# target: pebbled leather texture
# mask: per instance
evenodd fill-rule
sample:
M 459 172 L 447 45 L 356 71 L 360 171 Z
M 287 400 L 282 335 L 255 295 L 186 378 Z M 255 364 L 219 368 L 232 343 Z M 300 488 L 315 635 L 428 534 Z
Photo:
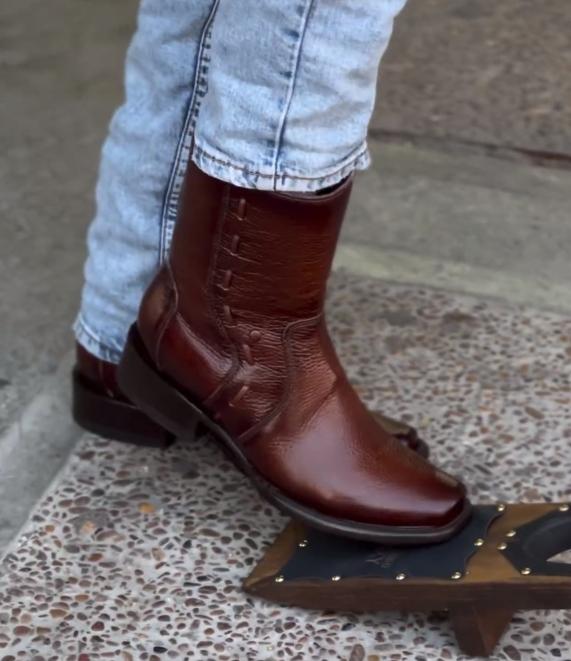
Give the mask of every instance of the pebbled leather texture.
M 199 405 L 241 445 L 249 460 L 269 481 L 292 498 L 327 515 L 360 522 L 396 526 L 442 526 L 455 519 L 465 506 L 465 490 L 458 481 L 438 470 L 392 437 L 364 406 L 349 383 L 329 337 L 323 313 L 326 284 L 352 184 L 350 178 L 326 195 L 300 196 L 244 189 L 213 179 L 191 164 L 187 172 L 169 260 L 148 289 L 139 313 L 138 330 L 159 371 Z

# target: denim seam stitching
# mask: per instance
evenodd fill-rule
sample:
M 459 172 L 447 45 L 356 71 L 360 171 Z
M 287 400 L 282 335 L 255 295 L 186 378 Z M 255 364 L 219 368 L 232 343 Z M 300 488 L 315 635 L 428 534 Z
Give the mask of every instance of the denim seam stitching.
M 294 180 L 313 181 L 331 177 L 350 167 L 367 153 L 368 149 L 366 141 L 362 143 L 355 155 L 350 154 L 342 161 L 343 165 L 338 166 L 335 170 L 318 175 L 311 176 L 295 175 L 284 172 L 279 174 L 267 174 L 251 168 L 234 163 L 228 160 L 223 160 L 215 156 L 202 147 L 194 143 L 193 149 L 193 153 L 221 166 L 231 168 L 247 174 L 266 179 Z
M 273 186 L 276 190 L 277 182 L 277 172 L 280 155 L 282 148 L 287 118 L 291 105 L 296 84 L 297 74 L 298 74 L 302 50 L 310 14 L 314 4 L 314 0 L 307 0 L 305 11 L 301 18 L 299 37 L 293 57 L 291 77 L 288 87 L 284 109 L 279 121 L 275 143 L 275 149 L 272 166 L 273 172 Z
M 159 262 L 163 264 L 168 255 L 169 234 L 175 222 L 180 194 L 181 186 L 192 149 L 193 134 L 201 102 L 199 93 L 204 87 L 207 79 L 208 69 L 206 62 L 205 53 L 210 47 L 211 27 L 219 5 L 220 0 L 215 0 L 202 30 L 199 45 L 196 61 L 195 76 L 182 129 L 177 146 L 165 195 L 161 217 L 159 257 Z M 188 156 L 183 156 L 184 151 L 188 151 Z

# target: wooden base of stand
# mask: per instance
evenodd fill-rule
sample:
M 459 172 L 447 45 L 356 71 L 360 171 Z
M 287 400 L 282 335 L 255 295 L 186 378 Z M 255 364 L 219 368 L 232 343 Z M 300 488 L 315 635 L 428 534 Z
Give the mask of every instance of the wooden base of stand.
M 244 583 L 244 589 L 250 594 L 282 604 L 321 610 L 368 611 L 448 611 L 459 645 L 463 652 L 475 656 L 490 656 L 517 610 L 571 608 L 571 566 L 547 561 L 554 555 L 571 547 L 571 512 L 565 504 L 518 504 L 506 506 L 480 506 L 481 511 L 492 512 L 477 539 L 467 538 L 472 532 L 466 531 L 462 545 L 458 538 L 435 546 L 412 549 L 384 547 L 323 535 L 292 522 L 278 537 Z

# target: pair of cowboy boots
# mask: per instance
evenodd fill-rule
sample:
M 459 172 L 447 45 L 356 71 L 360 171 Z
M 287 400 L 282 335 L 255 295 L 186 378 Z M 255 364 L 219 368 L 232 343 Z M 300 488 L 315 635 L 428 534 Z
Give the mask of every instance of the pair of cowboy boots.
M 350 178 L 324 194 L 313 196 L 246 190 L 210 177 L 191 164 L 187 172 L 169 258 L 154 279 L 141 302 L 137 323 L 132 326 L 118 370 L 79 348 L 74 378 L 76 419 L 85 427 L 111 437 L 152 445 L 168 445 L 176 436 L 194 434 L 199 425 L 205 427 L 267 500 L 304 523 L 331 533 L 386 544 L 420 544 L 444 541 L 466 524 L 471 509 L 463 485 L 425 460 L 426 446 L 409 427 L 370 413 L 351 387 L 329 337 L 323 311 L 327 280 L 352 184 Z

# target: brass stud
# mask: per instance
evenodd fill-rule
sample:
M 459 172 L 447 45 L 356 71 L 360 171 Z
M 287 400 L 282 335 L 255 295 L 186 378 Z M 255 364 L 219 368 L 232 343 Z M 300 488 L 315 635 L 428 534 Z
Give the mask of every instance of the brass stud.
M 341 576 L 339 575 L 335 575 L 331 577 L 331 581 L 332 581 L 336 582 L 341 580 Z
M 400 573 L 395 576 L 395 580 L 400 581 L 404 581 L 407 577 L 408 576 L 404 573 Z
M 499 503 L 497 506 L 497 511 L 500 512 L 504 512 L 506 509 L 506 504 L 502 503 Z
M 474 545 L 474 546 L 478 547 L 482 547 L 483 546 L 485 542 L 484 539 L 480 538 L 479 538 L 475 540 Z
M 515 530 L 511 530 L 505 535 L 509 538 L 512 538 L 516 536 L 516 534 L 517 534 Z
M 498 544 L 497 549 L 502 551 L 506 549 L 507 549 L 508 545 L 506 542 L 502 542 Z
M 308 545 L 308 541 L 305 539 L 298 543 L 298 547 L 303 548 L 307 547 Z
M 532 572 L 533 571 L 529 568 L 523 568 L 521 571 L 521 573 L 522 575 L 527 576 L 531 574 Z
M 284 579 L 283 575 L 279 575 L 275 577 L 274 580 L 276 583 L 280 583 L 284 582 L 285 579 Z
M 563 504 L 559 506 L 559 511 L 564 512 L 568 512 L 570 508 L 569 504 Z
M 452 580 L 459 580 L 463 578 L 463 574 L 461 572 L 457 571 L 452 574 L 451 577 Z

